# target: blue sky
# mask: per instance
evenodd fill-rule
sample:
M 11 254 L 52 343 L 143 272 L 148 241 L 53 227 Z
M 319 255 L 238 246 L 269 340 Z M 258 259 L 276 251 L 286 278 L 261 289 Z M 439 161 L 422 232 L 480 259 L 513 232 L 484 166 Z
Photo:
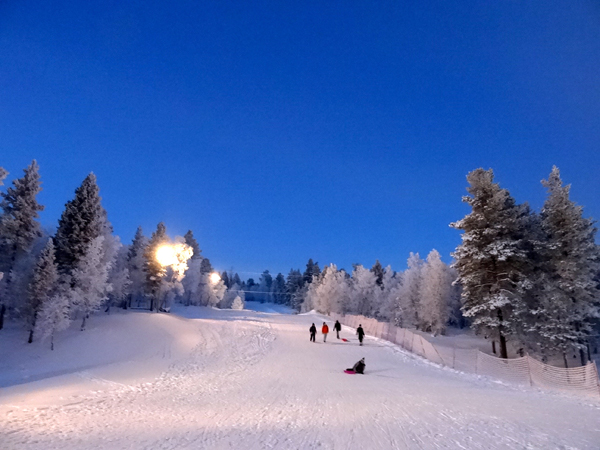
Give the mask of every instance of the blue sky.
M 219 270 L 233 269 L 246 278 L 265 269 L 286 274 L 290 268 L 304 268 L 308 258 L 350 269 L 353 262 L 371 266 L 377 259 L 401 271 L 411 250 L 425 256 L 435 247 L 448 263 L 461 235 L 447 225 L 469 212 L 460 197 L 466 193 L 466 174 L 477 167 L 494 168 L 497 180 L 519 200 L 540 208 L 546 195 L 539 181 L 557 164 L 565 182 L 572 184 L 572 198 L 584 207 L 585 215 L 600 218 L 600 149 L 600 5 L 594 1 L 408 2 L 226 1 L 134 1 L 38 2 L 22 0 L 0 2 L 0 164 L 17 177 L 33 157 L 40 163 L 44 190 L 38 198 L 46 207 L 41 219 L 45 226 L 55 226 L 65 203 L 90 170 L 97 174 L 104 205 L 116 232 L 127 244 L 140 224 L 148 236 L 162 220 L 172 237 L 193 230 L 205 254 Z

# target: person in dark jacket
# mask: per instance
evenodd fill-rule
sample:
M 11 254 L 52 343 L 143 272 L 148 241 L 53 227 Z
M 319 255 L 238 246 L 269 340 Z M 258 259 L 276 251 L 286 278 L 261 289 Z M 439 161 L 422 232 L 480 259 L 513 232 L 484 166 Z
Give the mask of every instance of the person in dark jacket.
M 359 324 L 359 326 L 357 329 L 357 333 L 360 344 L 362 346 L 363 339 L 365 334 L 361 324 Z
M 316 342 L 315 339 L 317 330 L 314 323 L 313 323 L 309 330 L 310 332 L 310 341 L 315 342 Z
M 355 373 L 364 374 L 365 366 L 366 368 L 365 359 L 363 358 L 360 360 L 355 364 L 351 370 L 355 372 Z
M 340 339 L 339 334 L 339 333 L 341 330 L 341 325 L 339 321 L 337 319 L 334 325 L 334 330 L 336 331 L 337 339 Z

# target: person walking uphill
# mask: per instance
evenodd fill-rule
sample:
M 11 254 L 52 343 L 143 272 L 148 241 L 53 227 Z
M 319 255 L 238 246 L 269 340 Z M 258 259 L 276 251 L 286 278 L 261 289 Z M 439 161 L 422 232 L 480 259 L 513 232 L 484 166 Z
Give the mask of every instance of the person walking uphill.
M 359 326 L 357 329 L 357 333 L 360 344 L 360 346 L 362 346 L 363 340 L 365 334 L 361 324 L 359 324 Z
M 339 321 L 337 319 L 334 325 L 334 329 L 336 332 L 336 336 L 338 340 L 339 338 L 340 340 L 339 333 L 341 330 L 341 325 Z
M 322 331 L 324 338 L 323 342 L 326 342 L 327 335 L 329 331 L 328 325 L 324 322 L 323 321 Z
M 314 323 L 313 323 L 309 330 L 310 332 L 310 341 L 315 342 L 315 338 L 317 330 Z

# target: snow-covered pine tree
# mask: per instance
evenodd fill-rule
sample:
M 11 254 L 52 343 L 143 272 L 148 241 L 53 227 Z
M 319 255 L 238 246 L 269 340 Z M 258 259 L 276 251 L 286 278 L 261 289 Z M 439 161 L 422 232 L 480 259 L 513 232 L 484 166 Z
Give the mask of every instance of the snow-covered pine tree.
M 200 246 L 199 245 L 193 234 L 192 230 L 188 230 L 186 234 L 184 236 L 185 243 L 192 248 L 193 252 L 192 257 L 192 259 L 197 259 L 202 258 Z
M 72 305 L 74 309 L 82 313 L 83 318 L 81 326 L 82 331 L 85 329 L 86 321 L 90 314 L 98 310 L 108 298 L 108 293 L 112 290 L 112 286 L 108 282 L 108 276 L 111 265 L 104 260 L 104 250 L 103 246 L 104 236 L 98 236 L 89 243 L 87 249 L 84 250 L 84 256 L 79 259 L 71 273 L 73 289 L 72 294 Z
M 168 237 L 166 233 L 166 227 L 162 221 L 157 226 L 156 230 L 152 235 L 149 242 L 144 251 L 144 270 L 146 274 L 146 292 L 149 296 L 151 301 L 150 307 L 150 311 L 158 310 L 158 305 L 162 282 L 165 274 L 165 269 L 158 260 L 156 255 L 158 248 L 168 242 Z
M 592 220 L 583 217 L 583 208 L 569 199 L 570 185 L 563 186 L 558 167 L 553 167 L 548 179 L 541 181 L 549 193 L 540 215 L 543 240 L 538 246 L 538 251 L 541 256 L 543 274 L 533 328 L 541 338 L 540 346 L 544 354 L 561 351 L 567 366 L 566 353 L 575 349 L 579 350 L 582 366 L 587 362 L 586 348 L 588 343 L 589 336 L 593 334 L 594 321 L 600 317 L 599 301 L 600 297 L 596 278 L 600 270 L 599 252 L 595 240 L 596 229 Z
M 9 173 L 2 167 L 0 167 L 0 186 L 4 185 L 3 184 L 4 179 L 8 176 Z
M 278 273 L 274 280 L 271 288 L 273 301 L 277 304 L 283 304 L 285 301 L 285 277 L 280 273 Z
M 62 291 L 55 294 L 42 303 L 36 323 L 35 333 L 41 337 L 41 339 L 51 338 L 51 350 L 54 350 L 54 337 L 56 333 L 67 328 L 71 322 L 69 312 L 70 299 L 66 292 Z
M 3 271 L 9 273 L 20 253 L 28 253 L 35 240 L 42 236 L 41 228 L 37 218 L 44 207 L 37 202 L 37 194 L 42 190 L 41 186 L 38 163 L 34 160 L 24 171 L 24 176 L 13 181 L 13 186 L 6 189 L 5 193 L 0 193 L 2 213 L 0 217 L 0 247 L 2 258 L 1 262 Z
M 244 309 L 244 305 L 245 306 L 243 298 L 239 295 L 237 295 L 234 299 L 231 305 L 231 309 L 237 310 L 241 310 Z
M 449 226 L 463 231 L 462 242 L 453 254 L 455 261 L 453 265 L 459 275 L 457 280 L 462 286 L 463 315 L 472 320 L 470 325 L 478 331 L 483 330 L 494 339 L 499 339 L 501 358 L 507 358 L 507 337 L 517 331 L 518 315 L 513 315 L 513 311 L 524 311 L 524 298 L 532 285 L 531 279 L 530 243 L 527 238 L 530 216 L 528 204 L 517 205 L 506 189 L 501 189 L 499 185 L 493 181 L 493 171 L 479 168 L 469 173 L 467 179 L 470 185 L 467 189 L 470 195 L 463 197 L 463 201 L 471 206 L 473 212 Z
M 107 222 L 106 213 L 102 206 L 95 174 L 90 173 L 76 190 L 74 199 L 68 202 L 61 216 L 54 240 L 56 251 L 56 260 L 61 274 L 69 276 L 80 260 L 86 256 L 86 252 L 92 241 L 101 236 L 107 237 L 110 232 L 110 226 Z
M 303 284 L 310 284 L 312 281 L 314 276 L 318 276 L 321 272 L 318 262 L 313 262 L 312 257 L 307 263 L 305 273 L 304 271 L 303 278 Z
M 130 249 L 126 246 L 121 245 L 117 252 L 117 253 L 109 273 L 108 281 L 112 287 L 109 297 L 108 309 L 112 304 L 117 305 L 125 309 L 127 308 L 127 299 L 131 297 L 131 283 L 128 266 L 128 255 Z
M 422 270 L 422 282 L 420 288 L 420 293 L 419 316 L 420 324 L 419 328 L 427 332 L 431 332 L 435 335 L 444 334 L 449 318 L 449 309 L 453 290 L 451 274 L 448 266 L 444 264 L 439 253 L 434 249 L 429 254 Z
M 131 284 L 130 289 L 130 293 L 128 306 L 132 307 L 132 302 L 136 301 L 139 308 L 140 303 L 144 296 L 146 285 L 145 258 L 144 255 L 145 250 L 148 244 L 148 240 L 144 235 L 141 227 L 138 227 L 132 243 L 129 247 L 127 257 L 127 268 Z
M 420 304 L 420 293 L 422 278 L 422 270 L 424 262 L 420 257 L 418 253 L 411 252 L 407 261 L 407 268 L 403 274 L 401 286 L 399 288 L 398 302 L 396 310 L 396 320 L 399 326 L 404 327 L 418 327 L 420 322 L 419 314 Z
M 268 302 L 272 301 L 271 294 L 271 290 L 273 282 L 272 276 L 269 272 L 269 270 L 265 270 L 261 275 L 259 282 L 259 293 L 260 291 L 259 298 L 261 302 Z
M 224 283 L 227 288 L 231 287 L 230 286 L 230 283 L 229 276 L 227 272 L 228 271 L 223 271 L 220 275 L 221 279 Z
M 35 241 L 42 236 L 40 225 L 37 219 L 44 207 L 38 203 L 36 198 L 41 189 L 38 163 L 34 160 L 24 171 L 24 176 L 12 182 L 12 187 L 7 188 L 6 192 L 0 193 L 2 213 L 0 217 L 0 271 L 5 273 L 0 289 L 0 328 L 2 330 L 7 301 L 11 298 L 17 302 L 26 296 L 26 292 L 19 292 L 19 284 L 15 283 L 15 279 L 25 275 L 18 270 L 19 259 L 27 257 Z
M 220 308 L 225 309 L 243 309 L 244 305 L 245 294 L 241 289 L 240 285 L 234 284 L 231 288 L 226 291 L 219 305 Z
M 290 271 L 287 276 L 285 289 L 286 295 L 286 304 L 297 311 L 300 311 L 303 300 L 299 294 L 301 291 L 303 284 L 303 276 L 299 270 L 290 269 Z
M 213 272 L 214 270 L 213 266 L 208 258 L 203 257 L 203 258 L 201 262 L 200 269 L 201 273 L 205 274 L 209 274 Z
M 379 260 L 376 260 L 376 263 L 372 266 L 371 271 L 375 274 L 376 278 L 376 282 L 379 287 L 383 289 L 383 284 L 384 270 Z
M 50 238 L 38 258 L 36 264 L 31 282 L 28 289 L 28 305 L 27 312 L 29 329 L 29 335 L 28 342 L 32 343 L 39 313 L 43 304 L 47 302 L 56 292 L 58 277 L 58 273 L 55 259 L 54 244 L 52 239 Z

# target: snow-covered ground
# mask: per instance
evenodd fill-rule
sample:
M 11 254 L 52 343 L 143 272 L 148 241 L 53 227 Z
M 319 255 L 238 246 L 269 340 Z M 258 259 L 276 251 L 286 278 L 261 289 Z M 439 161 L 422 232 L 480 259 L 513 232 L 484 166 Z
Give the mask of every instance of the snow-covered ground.
M 170 314 L 116 311 L 109 316 L 92 316 L 88 330 L 80 333 L 75 327 L 58 336 L 55 352 L 48 351 L 48 343 L 25 344 L 26 332 L 11 324 L 0 332 L 0 449 L 221 449 L 309 449 L 313 448 L 450 449 L 598 449 L 600 445 L 600 403 L 502 384 L 481 377 L 454 372 L 416 358 L 383 341 L 367 338 L 364 346 L 359 347 L 352 329 L 344 328 L 342 335 L 351 341 L 345 344 L 330 333 L 326 344 L 319 333 L 316 344 L 309 342 L 308 328 L 313 321 L 319 328 L 325 318 L 314 314 L 296 315 L 277 313 L 279 307 L 266 304 L 248 304 L 259 311 L 220 310 L 179 306 Z M 342 370 L 365 356 L 367 366 L 366 375 L 346 375 Z

